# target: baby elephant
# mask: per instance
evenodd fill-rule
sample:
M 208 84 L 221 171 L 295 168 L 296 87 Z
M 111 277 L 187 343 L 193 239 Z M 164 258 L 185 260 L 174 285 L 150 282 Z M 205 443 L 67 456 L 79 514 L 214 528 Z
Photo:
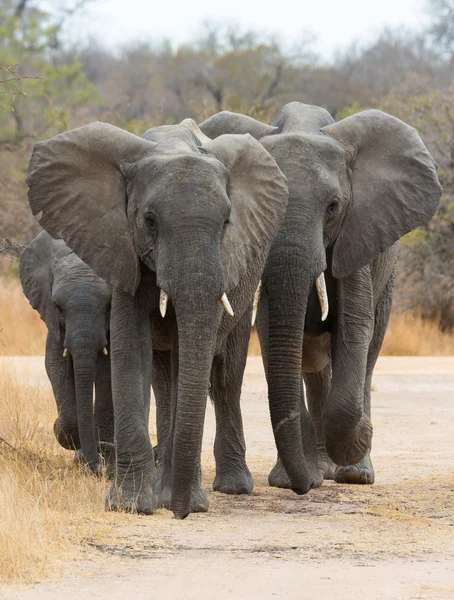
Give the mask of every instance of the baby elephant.
M 113 447 L 113 433 L 114 429 L 112 400 L 110 359 L 108 355 L 111 294 L 106 284 L 60 240 L 55 240 L 46 232 L 41 232 L 23 251 L 20 261 L 20 278 L 23 290 L 32 307 L 38 311 L 48 330 L 45 360 L 46 370 L 52 386 L 58 410 L 58 417 L 54 424 L 54 433 L 59 443 L 65 448 L 78 451 L 78 455 L 94 473 L 100 474 L 102 470 L 100 451 L 108 455 Z M 93 411 L 93 384 L 95 388 L 95 405 Z

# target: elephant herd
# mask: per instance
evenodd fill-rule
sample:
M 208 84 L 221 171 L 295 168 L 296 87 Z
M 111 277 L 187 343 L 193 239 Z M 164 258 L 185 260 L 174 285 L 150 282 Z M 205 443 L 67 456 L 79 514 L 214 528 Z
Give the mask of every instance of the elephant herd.
M 76 452 L 94 473 L 101 473 L 107 462 L 112 480 L 105 507 L 150 514 L 163 505 L 180 518 L 208 509 L 208 500 L 201 486 L 201 449 L 207 396 L 212 397 L 216 418 L 214 490 L 230 494 L 250 493 L 254 482 L 246 464 L 240 398 L 252 320 L 256 318 L 268 388 L 271 420 L 278 453 L 277 463 L 269 475 L 269 484 L 304 494 L 329 478 L 348 483 L 374 483 L 374 471 L 370 457 L 372 434 L 370 396 L 371 378 L 387 326 L 391 306 L 399 237 L 432 219 L 441 195 L 436 166 L 415 129 L 378 110 L 367 110 L 336 123 L 325 109 L 293 102 L 284 106 L 271 126 L 243 115 L 222 111 L 198 125 L 192 120 L 149 129 L 142 138 L 106 123 L 93 123 L 35 144 L 27 176 L 30 207 L 44 229 L 21 254 L 20 279 L 31 306 L 38 310 L 48 329 L 45 363 L 59 412 L 53 428 L 59 444 Z M 148 431 L 151 386 L 155 395 L 158 445 L 153 450 Z

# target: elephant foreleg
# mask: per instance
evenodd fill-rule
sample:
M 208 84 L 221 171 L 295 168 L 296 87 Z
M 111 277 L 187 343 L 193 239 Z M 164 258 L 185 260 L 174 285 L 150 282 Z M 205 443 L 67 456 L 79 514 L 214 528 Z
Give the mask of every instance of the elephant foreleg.
M 240 404 L 240 400 L 243 377 L 246 361 L 250 334 L 251 310 L 248 310 L 227 338 L 224 352 L 215 358 L 212 369 L 210 395 L 213 401 L 216 415 L 216 434 L 214 448 L 216 467 L 216 475 L 213 485 L 213 490 L 229 494 L 246 494 L 251 492 L 253 488 L 253 479 L 246 464 L 245 457 L 246 450 Z
M 115 420 L 115 433 L 116 467 L 115 478 L 107 497 L 107 507 L 112 510 L 124 510 L 146 514 L 151 514 L 156 510 L 155 481 L 155 468 L 152 448 L 148 431 L 148 424 L 150 400 L 152 353 L 150 321 L 149 317 L 150 311 L 143 277 L 142 281 L 134 297 L 118 289 L 114 289 L 112 299 L 111 344 L 112 385 Z
M 105 464 L 107 475 L 109 476 L 113 475 L 115 464 L 115 454 L 113 449 L 114 435 L 114 419 L 112 393 L 110 356 L 105 356 L 101 353 L 97 359 L 95 379 L 95 397 L 94 414 L 95 430 L 99 448 Z
M 364 411 L 364 388 L 366 376 L 368 352 L 374 331 L 374 314 L 373 293 L 370 269 L 368 265 L 352 275 L 337 281 L 337 321 L 332 344 L 332 380 L 330 393 L 323 411 L 323 424 L 327 454 L 337 464 L 343 466 L 354 464 L 362 460 L 370 449 L 372 436 L 372 424 L 370 418 Z
M 153 353 L 152 383 L 156 406 L 157 435 L 158 445 L 154 452 L 158 454 L 155 458 L 159 464 L 160 460 L 159 452 L 166 446 L 169 436 L 171 404 L 171 392 L 172 388 L 171 377 L 171 350 L 160 351 L 154 350 Z
M 176 404 L 176 398 L 172 396 L 172 353 L 178 353 L 176 348 L 172 351 L 153 351 L 152 383 L 156 406 L 157 435 L 158 445 L 155 449 L 157 461 L 156 490 L 159 504 L 169 508 L 171 493 L 171 465 L 172 449 L 171 440 L 173 436 L 174 419 Z M 175 370 L 178 365 L 178 356 L 173 359 Z M 177 345 L 176 337 L 173 343 Z M 177 372 L 174 377 L 177 381 Z
M 375 311 L 374 330 L 367 357 L 366 375 L 364 389 L 364 412 L 370 419 L 371 415 L 371 390 L 373 373 L 381 348 L 385 335 L 391 313 L 393 292 L 394 288 L 395 273 L 394 269 L 377 303 Z M 366 484 L 373 484 L 375 480 L 375 474 L 372 462 L 370 456 L 370 448 L 364 459 L 355 465 L 343 467 L 337 467 L 334 478 L 336 482 L 341 483 Z
M 325 439 L 323 430 L 322 419 L 323 409 L 330 390 L 331 380 L 331 365 L 327 364 L 320 372 L 304 372 L 303 375 L 306 391 L 308 407 L 314 428 L 318 457 L 318 468 L 323 474 L 324 480 L 333 479 L 336 466 L 327 454 L 325 446 Z

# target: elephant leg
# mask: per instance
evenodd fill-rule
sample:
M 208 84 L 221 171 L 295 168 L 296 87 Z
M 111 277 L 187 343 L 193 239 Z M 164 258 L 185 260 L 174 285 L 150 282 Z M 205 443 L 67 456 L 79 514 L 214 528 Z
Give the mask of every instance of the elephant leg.
M 324 477 L 324 473 L 319 463 L 318 452 L 316 440 L 316 434 L 311 416 L 307 409 L 304 396 L 304 391 L 302 387 L 300 406 L 300 415 L 302 438 L 305 459 L 309 469 L 313 477 L 313 490 L 322 484 Z M 279 488 L 292 489 L 291 481 L 278 454 L 276 463 L 268 477 L 268 482 L 270 486 Z
M 157 352 L 153 354 L 153 374 L 152 379 L 157 411 L 158 461 L 156 483 L 156 491 L 158 499 L 158 505 L 170 509 L 172 493 L 172 459 L 175 430 L 176 413 L 178 386 L 178 334 L 175 333 L 172 351 Z M 206 512 L 209 506 L 208 499 L 201 487 L 201 469 L 200 464 L 192 487 L 191 494 L 191 512 Z
M 48 334 L 46 342 L 45 367 L 48 376 L 51 383 L 57 407 L 58 416 L 53 427 L 56 438 L 59 443 L 63 448 L 71 450 L 79 450 L 80 444 L 78 426 L 74 374 L 72 359 L 69 357 L 63 357 L 64 347 L 64 336 L 63 332 L 57 340 L 54 335 Z
M 150 317 L 150 309 L 147 291 L 147 278 L 144 274 L 134 297 L 117 288 L 114 289 L 112 299 L 111 344 L 112 388 L 113 395 L 116 462 L 115 477 L 107 496 L 106 505 L 109 510 L 123 510 L 145 514 L 151 514 L 156 511 L 157 502 L 155 494 L 155 468 L 152 447 L 148 431 L 151 379 L 152 353 Z
M 114 418 L 112 394 L 110 357 L 100 354 L 97 359 L 95 379 L 95 395 L 94 414 L 95 430 L 99 448 L 104 463 L 107 476 L 110 477 L 114 474 L 115 464 L 114 439 Z
M 338 465 L 347 466 L 357 463 L 364 459 L 370 449 L 373 429 L 370 417 L 364 412 L 364 390 L 367 367 L 367 359 L 374 329 L 374 310 L 373 293 L 370 266 L 366 266 L 352 275 L 337 281 L 337 318 L 331 346 L 332 370 L 331 389 L 323 410 L 323 423 L 326 450 L 331 459 Z
M 331 367 L 329 363 L 319 372 L 307 372 L 303 373 L 304 382 L 306 387 L 307 401 L 310 414 L 314 428 L 318 455 L 318 468 L 323 474 L 325 480 L 333 479 L 336 466 L 326 452 L 322 420 L 323 409 L 330 390 L 331 380 Z
M 171 392 L 172 388 L 171 379 L 171 350 L 159 351 L 153 350 L 152 384 L 156 405 L 157 439 L 158 445 L 154 448 L 155 454 L 155 460 L 161 464 L 159 452 L 166 446 L 169 436 L 171 413 Z M 157 479 L 157 489 L 159 484 Z
M 216 464 L 216 475 L 213 485 L 213 490 L 228 494 L 246 494 L 251 493 L 253 486 L 253 478 L 246 464 L 245 456 L 246 450 L 240 404 L 240 400 L 244 371 L 246 363 L 251 326 L 251 310 L 247 310 L 239 322 L 227 338 L 224 351 L 215 358 L 212 369 L 210 395 L 214 404 L 216 419 L 216 434 L 214 446 L 214 452 Z
M 391 313 L 395 276 L 395 269 L 392 273 L 377 303 L 375 311 L 374 330 L 368 353 L 364 391 L 364 412 L 371 419 L 371 389 L 373 372 L 375 367 L 385 335 Z M 370 448 L 364 459 L 355 465 L 343 467 L 338 466 L 335 471 L 334 480 L 339 483 L 368 484 L 373 484 L 375 480 L 375 474 L 370 455 Z

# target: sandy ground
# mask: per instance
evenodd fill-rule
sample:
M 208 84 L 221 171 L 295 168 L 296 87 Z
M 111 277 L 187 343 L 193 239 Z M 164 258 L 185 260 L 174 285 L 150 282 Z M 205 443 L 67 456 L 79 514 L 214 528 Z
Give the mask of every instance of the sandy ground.
M 376 470 L 376 484 L 372 486 L 349 486 L 329 483 L 301 498 L 288 491 L 268 488 L 265 479 L 276 458 L 268 414 L 265 382 L 260 359 L 251 356 L 248 363 L 243 396 L 243 410 L 248 451 L 248 464 L 255 478 L 255 488 L 252 496 L 232 497 L 209 492 L 211 505 L 209 514 L 192 515 L 183 522 L 173 519 L 170 512 L 162 510 L 152 517 L 131 516 L 117 527 L 106 544 L 88 539 L 83 560 L 77 564 L 73 576 L 23 589 L 0 589 L 0 598 L 27 599 L 95 598 L 111 600 L 165 598 L 191 599 L 270 598 L 346 600 L 454 599 L 454 358 L 380 358 L 373 381 L 374 462 Z M 203 464 L 205 490 L 211 490 L 214 465 L 212 450 L 214 435 L 213 409 L 209 405 L 205 430 Z M 28 368 L 31 376 L 42 377 L 42 359 L 16 359 L 17 369 Z

